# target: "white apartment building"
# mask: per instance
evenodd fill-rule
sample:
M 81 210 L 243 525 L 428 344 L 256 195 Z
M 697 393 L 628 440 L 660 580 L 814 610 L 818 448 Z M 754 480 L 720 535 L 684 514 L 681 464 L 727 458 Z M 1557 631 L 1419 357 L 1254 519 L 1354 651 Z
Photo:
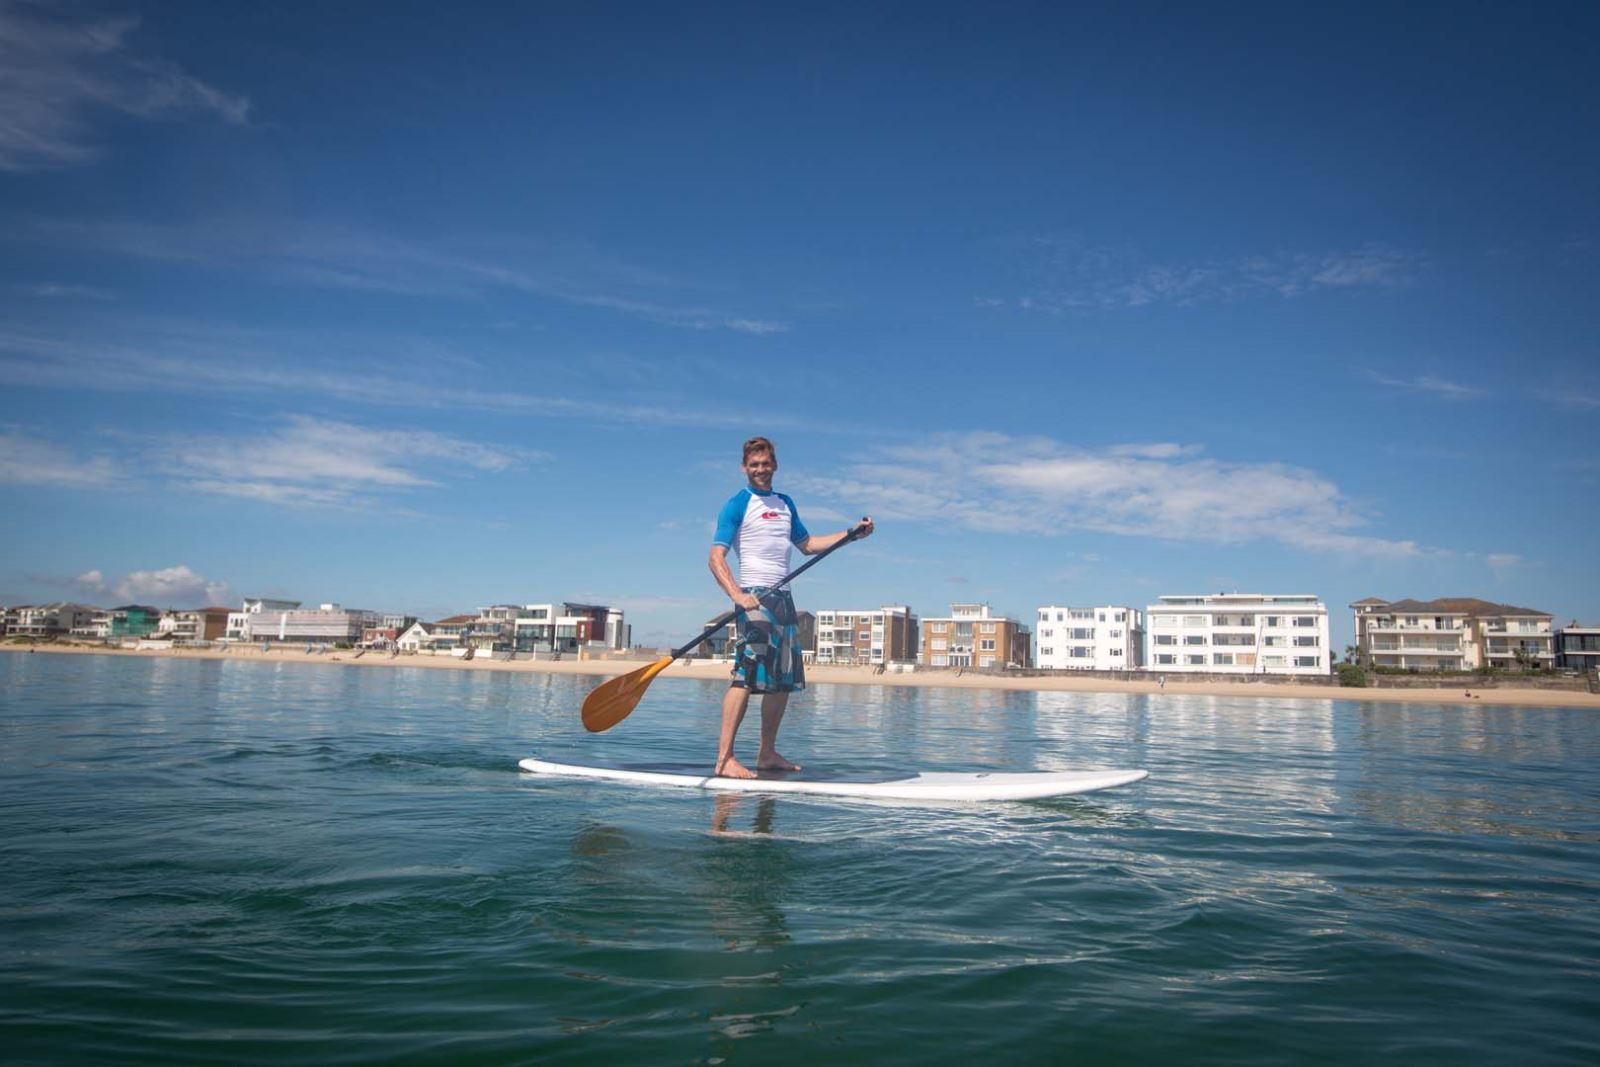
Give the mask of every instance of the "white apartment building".
M 1077 607 L 1043 606 L 1037 609 L 1035 666 L 1043 669 L 1132 670 L 1143 666 L 1145 628 L 1143 612 L 1124 606 Z
M 365 628 L 377 626 L 381 619 L 379 613 L 357 609 L 345 609 L 335 603 L 325 603 L 314 609 L 268 610 L 247 614 L 246 639 L 252 642 L 305 642 L 313 644 L 358 643 Z
M 1199 672 L 1233 674 L 1327 675 L 1333 668 L 1327 607 L 1313 595 L 1220 594 L 1212 595 L 1175 595 L 1158 597 L 1160 602 L 1146 607 L 1146 670 L 1161 672 Z
M 223 639 L 229 641 L 250 641 L 251 617 L 269 613 L 280 613 L 300 608 L 301 602 L 296 600 L 265 598 L 244 598 L 240 611 L 230 613 Z

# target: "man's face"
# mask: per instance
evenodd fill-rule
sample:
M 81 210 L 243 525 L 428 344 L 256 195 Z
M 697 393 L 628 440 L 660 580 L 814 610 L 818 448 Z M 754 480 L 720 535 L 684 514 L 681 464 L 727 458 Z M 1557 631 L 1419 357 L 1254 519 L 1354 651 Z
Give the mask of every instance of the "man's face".
M 743 461 L 742 468 L 751 486 L 763 492 L 770 492 L 773 476 L 777 468 L 777 463 L 772 453 L 763 451 L 750 453 Z

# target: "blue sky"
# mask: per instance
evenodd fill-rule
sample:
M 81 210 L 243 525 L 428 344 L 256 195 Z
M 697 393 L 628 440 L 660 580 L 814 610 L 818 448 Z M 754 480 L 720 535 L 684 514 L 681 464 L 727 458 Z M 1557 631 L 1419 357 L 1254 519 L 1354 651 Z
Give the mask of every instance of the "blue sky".
M 183 606 L 269 594 L 439 616 L 495 602 L 594 601 L 624 606 L 642 643 L 681 642 L 724 605 L 704 565 L 713 515 L 739 485 L 739 442 L 756 432 L 778 441 L 780 487 L 817 531 L 872 513 L 881 533 L 820 565 L 802 582 L 802 607 L 906 605 L 926 617 L 971 600 L 1026 619 L 1039 604 L 1147 604 L 1162 593 L 1313 592 L 1328 602 L 1341 648 L 1353 599 L 1476 595 L 1600 623 L 1600 209 L 1599 10 L 1590 4 L 1504 5 L 1124 5 L 1112 13 L 1051 4 L 839 6 L 481 5 L 37 4 L 0 0 L 0 536 L 0 600 L 143 600 Z

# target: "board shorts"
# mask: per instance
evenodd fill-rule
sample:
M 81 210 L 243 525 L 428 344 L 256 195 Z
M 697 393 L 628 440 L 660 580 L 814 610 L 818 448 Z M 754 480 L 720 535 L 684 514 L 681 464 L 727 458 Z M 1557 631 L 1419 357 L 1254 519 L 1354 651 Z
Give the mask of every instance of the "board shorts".
M 734 656 L 731 686 L 755 693 L 784 693 L 802 690 L 805 686 L 803 659 L 797 613 L 789 590 L 770 593 L 762 586 L 743 590 L 762 599 L 761 608 L 754 610 L 736 609 L 734 622 L 738 635 Z

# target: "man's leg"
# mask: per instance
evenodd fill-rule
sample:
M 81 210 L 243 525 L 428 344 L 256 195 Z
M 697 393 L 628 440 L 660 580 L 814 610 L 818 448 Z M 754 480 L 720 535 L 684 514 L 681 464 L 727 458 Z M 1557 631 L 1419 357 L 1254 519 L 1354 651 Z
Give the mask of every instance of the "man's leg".
M 739 763 L 733 756 L 734 740 L 747 708 L 750 693 L 742 687 L 731 686 L 725 695 L 722 705 L 722 720 L 719 750 L 714 770 L 714 775 L 736 778 L 754 778 L 756 774 Z M 766 713 L 763 709 L 763 722 Z
M 775 740 L 784 715 L 789 694 L 785 692 L 766 693 L 762 698 L 760 743 L 758 751 L 757 767 L 761 769 L 800 770 L 800 766 L 789 761 L 775 751 Z

